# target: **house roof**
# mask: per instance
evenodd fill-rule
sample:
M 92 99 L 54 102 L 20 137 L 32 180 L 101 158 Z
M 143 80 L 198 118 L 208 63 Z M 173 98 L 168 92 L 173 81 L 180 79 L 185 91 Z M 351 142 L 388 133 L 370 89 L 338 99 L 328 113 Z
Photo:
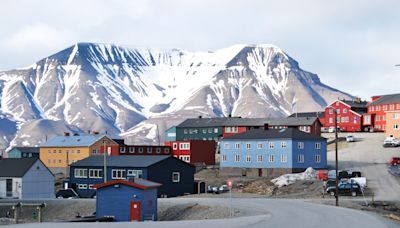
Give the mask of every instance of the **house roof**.
M 269 125 L 272 126 L 306 126 L 313 125 L 315 121 L 319 121 L 317 117 L 286 117 L 288 118 L 276 119 L 272 119 L 269 121 Z
M 38 159 L 39 158 L 9 158 L 1 160 L 0 161 L 0 177 L 23 177 L 25 174 L 33 165 Z
M 124 140 L 125 139 L 112 139 L 112 140 L 121 146 L 124 146 L 125 145 Z
M 16 149 L 20 151 L 20 152 L 29 153 L 40 153 L 40 147 L 15 147 L 12 149 Z
M 282 129 L 271 129 L 267 130 L 263 129 L 254 129 L 247 131 L 243 133 L 237 134 L 230 137 L 224 138 L 224 140 L 228 140 L 249 139 L 286 139 L 307 140 L 326 140 L 326 138 L 312 134 L 306 133 L 295 128 L 286 128 Z
M 325 112 L 323 111 L 319 111 L 315 112 L 306 112 L 294 113 L 287 117 L 314 117 L 324 118 L 325 116 Z
M 148 167 L 166 159 L 171 156 L 165 155 L 150 155 L 152 156 L 144 155 L 137 155 L 133 156 L 129 155 L 122 155 L 118 156 L 107 156 L 107 166 L 118 167 Z M 103 156 L 91 156 L 72 164 L 71 166 L 76 167 L 101 166 L 104 164 Z
M 250 118 L 230 117 L 222 117 L 218 118 L 199 118 L 187 119 L 180 124 L 175 127 L 215 127 L 236 126 L 264 126 L 264 124 L 268 122 L 268 118 Z
M 367 108 L 368 102 L 366 101 L 349 100 L 348 100 L 337 100 L 339 101 L 345 104 L 346 104 L 352 108 Z
M 387 104 L 400 103 L 400 94 L 392 94 L 388 95 L 384 95 L 382 96 L 378 99 L 370 104 L 370 105 L 374 105 Z
M 56 136 L 52 138 L 47 142 L 40 147 L 86 147 L 90 146 L 105 136 L 103 135 L 85 135 L 81 136 Z
M 154 182 L 142 179 L 135 179 L 134 182 L 129 181 L 120 179 L 121 180 L 116 180 L 108 181 L 108 182 L 95 185 L 94 184 L 94 188 L 100 189 L 105 187 L 112 186 L 117 184 L 121 184 L 145 190 L 147 189 L 156 188 L 162 185 L 159 183 Z

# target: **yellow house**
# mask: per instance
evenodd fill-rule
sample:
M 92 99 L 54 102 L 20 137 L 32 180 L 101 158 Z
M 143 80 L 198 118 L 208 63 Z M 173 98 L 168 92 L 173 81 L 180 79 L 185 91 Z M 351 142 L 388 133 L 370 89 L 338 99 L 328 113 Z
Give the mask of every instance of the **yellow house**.
M 68 167 L 73 163 L 86 158 L 93 155 L 100 155 L 100 147 L 108 147 L 119 145 L 116 142 L 106 136 L 94 135 L 84 135 L 82 136 L 57 136 L 51 139 L 40 147 L 40 160 L 54 173 L 68 173 Z
M 386 132 L 385 130 L 386 137 L 389 137 L 400 138 L 400 110 L 395 110 L 397 111 L 386 111 Z

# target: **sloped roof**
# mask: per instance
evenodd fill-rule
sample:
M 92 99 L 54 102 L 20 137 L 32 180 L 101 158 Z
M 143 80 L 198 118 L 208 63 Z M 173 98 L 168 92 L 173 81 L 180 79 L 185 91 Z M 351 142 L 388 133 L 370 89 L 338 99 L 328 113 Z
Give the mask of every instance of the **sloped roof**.
M 23 177 L 27 171 L 31 168 L 38 159 L 39 158 L 36 157 L 32 158 L 9 158 L 1 160 L 0 161 L 0 177 Z
M 340 100 L 344 103 L 348 105 L 353 108 L 367 108 L 368 102 L 366 101 L 361 101 L 359 102 L 355 100 Z
M 47 142 L 40 147 L 87 147 L 93 144 L 105 136 L 103 135 L 85 135 L 81 136 L 56 136 L 52 138 Z
M 374 105 L 387 104 L 400 103 L 400 94 L 390 94 L 388 95 L 384 95 L 382 96 L 378 99 L 370 104 L 370 105 Z
M 20 151 L 20 152 L 29 153 L 39 153 L 40 151 L 40 147 L 13 147 L 16 149 Z
M 222 117 L 220 118 L 199 118 L 187 119 L 177 126 L 178 127 L 215 127 L 236 126 L 264 126 L 264 124 L 268 122 L 268 118 L 251 118 L 229 117 Z
M 316 112 L 304 112 L 294 113 L 287 117 L 314 117 L 324 118 L 325 116 L 325 112 L 323 111 L 320 111 Z
M 318 118 L 316 117 L 286 117 L 288 118 L 276 119 L 272 119 L 269 121 L 269 125 L 272 126 L 308 126 L 314 124 L 314 122 L 318 120 Z
M 129 181 L 120 179 L 121 180 L 116 180 L 108 181 L 108 182 L 95 185 L 94 184 L 94 188 L 100 189 L 105 187 L 112 186 L 116 184 L 121 184 L 145 190 L 146 189 L 156 188 L 162 185 L 162 184 L 146 180 L 142 179 L 135 179 L 134 182 Z
M 136 156 L 128 155 L 123 155 L 119 156 L 107 156 L 107 166 L 118 167 L 141 167 L 145 168 L 157 163 L 170 157 L 171 156 L 165 155 L 134 155 Z M 103 166 L 104 163 L 103 156 L 91 156 L 72 164 L 71 166 L 76 167 Z
M 255 139 L 255 140 L 260 139 L 285 139 L 308 140 L 326 140 L 326 138 L 312 134 L 306 133 L 295 128 L 287 128 L 283 129 L 271 129 L 267 130 L 261 129 L 254 129 L 247 131 L 243 133 L 237 134 L 230 137 L 224 138 L 224 140 L 237 140 L 244 139 L 248 140 Z

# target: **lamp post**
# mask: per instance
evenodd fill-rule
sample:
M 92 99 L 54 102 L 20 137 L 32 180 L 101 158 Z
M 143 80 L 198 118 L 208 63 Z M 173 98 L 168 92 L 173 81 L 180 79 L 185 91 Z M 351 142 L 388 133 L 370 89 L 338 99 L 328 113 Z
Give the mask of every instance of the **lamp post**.
M 107 168 L 106 159 L 107 161 L 106 156 L 107 156 L 106 153 L 107 153 L 106 150 L 106 141 L 107 140 L 103 139 L 103 150 L 104 166 L 104 170 L 103 174 L 104 178 L 104 183 L 107 182 Z
M 336 176 L 335 181 L 335 195 L 336 201 L 335 205 L 338 206 L 339 206 L 339 196 L 338 185 L 339 181 L 338 172 L 338 131 L 337 116 L 337 112 L 336 108 L 335 108 L 331 106 L 328 107 L 334 110 L 335 135 L 335 172 Z

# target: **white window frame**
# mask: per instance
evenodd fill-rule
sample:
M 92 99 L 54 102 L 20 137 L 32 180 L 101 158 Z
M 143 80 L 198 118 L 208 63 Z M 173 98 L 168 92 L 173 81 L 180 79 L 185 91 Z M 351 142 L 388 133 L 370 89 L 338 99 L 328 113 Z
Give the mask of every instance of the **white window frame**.
M 161 148 L 159 147 L 156 148 L 156 153 L 159 154 L 161 153 Z
M 133 170 L 131 169 L 127 171 L 127 176 L 130 177 L 134 176 L 134 177 L 138 178 L 142 178 L 143 171 L 141 170 Z
M 298 157 L 298 163 L 304 163 L 304 154 L 299 154 Z
M 190 150 L 190 143 L 179 143 L 179 149 L 182 150 Z
M 236 154 L 235 157 L 235 162 L 240 162 L 240 155 Z
M 152 153 L 152 149 L 154 148 L 150 147 L 147 147 L 146 150 L 147 153 L 150 154 Z
M 240 149 L 240 143 L 235 143 L 235 149 Z
M 139 147 L 138 149 L 138 153 L 143 153 L 144 152 L 144 148 L 143 147 Z
M 281 163 L 287 163 L 287 155 L 283 154 L 281 154 Z
M 180 172 L 172 172 L 172 182 L 175 183 L 179 183 L 180 181 Z
M 257 145 L 257 149 L 263 149 L 263 144 L 262 143 L 258 143 Z
M 177 143 L 173 143 L 173 149 L 176 150 L 178 148 L 178 144 Z
M 273 142 L 269 142 L 269 149 L 274 149 L 275 145 L 275 143 Z
M 230 149 L 230 144 L 228 143 L 224 143 L 224 149 Z
M 88 189 L 88 185 L 86 184 L 78 184 L 78 189 Z
M 179 159 L 185 162 L 190 163 L 190 155 L 181 155 L 180 154 Z
M 77 178 L 87 178 L 88 174 L 88 173 L 87 169 L 83 169 L 79 168 L 78 169 L 74 169 L 74 177 Z M 54 160 L 53 162 L 55 163 Z
M 130 148 L 129 146 L 129 153 L 135 153 L 135 147 L 131 146 Z
M 315 163 L 320 163 L 321 161 L 321 155 L 317 154 L 316 156 L 315 154 Z
M 304 149 L 304 142 L 298 142 L 298 149 Z
M 250 143 L 246 143 L 246 148 L 247 150 L 251 149 L 251 144 Z
M 263 162 L 263 155 L 257 155 L 257 162 L 260 162 L 258 163 Z
M 89 184 L 88 187 L 88 189 L 95 189 L 94 186 L 94 184 Z
M 120 146 L 120 153 L 126 153 L 126 149 L 123 145 L 121 148 Z
M 321 149 L 321 143 L 315 143 L 315 149 Z
M 275 156 L 272 154 L 270 154 L 268 158 L 269 163 L 273 163 L 275 160 Z
M 218 128 L 214 128 L 214 133 L 218 133 Z
M 91 178 L 102 179 L 103 177 L 102 173 L 102 169 L 89 169 L 89 178 Z
M 222 155 L 222 160 L 223 162 L 227 161 L 227 155 Z
M 246 155 L 246 162 L 251 162 L 251 155 Z
M 165 149 L 164 147 L 164 153 L 166 154 L 170 153 L 170 148 L 166 147 Z
M 281 148 L 287 148 L 287 146 L 286 141 L 282 141 L 281 144 Z
M 126 170 L 122 169 L 112 169 L 112 179 L 125 179 L 126 177 Z

